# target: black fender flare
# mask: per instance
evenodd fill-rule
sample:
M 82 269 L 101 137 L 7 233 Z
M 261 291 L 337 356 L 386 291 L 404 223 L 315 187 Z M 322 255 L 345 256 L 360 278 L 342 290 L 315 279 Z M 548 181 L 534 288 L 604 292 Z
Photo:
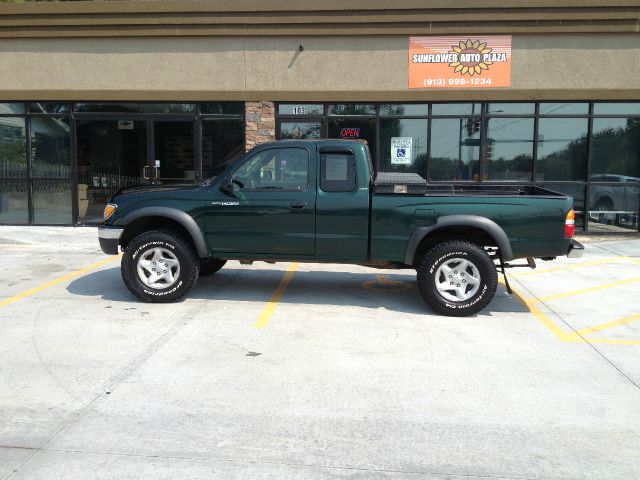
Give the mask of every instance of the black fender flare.
M 407 247 L 405 258 L 405 264 L 409 265 L 413 265 L 416 250 L 423 239 L 429 235 L 442 229 L 450 227 L 472 227 L 483 231 L 492 237 L 499 249 L 501 257 L 505 261 L 513 260 L 513 254 L 509 240 L 503 229 L 493 221 L 485 217 L 470 215 L 450 215 L 437 218 L 436 224 L 426 227 L 420 227 L 416 229 L 410 238 Z
M 150 217 L 164 217 L 176 221 L 187 230 L 196 248 L 197 253 L 200 258 L 204 258 L 209 256 L 205 240 L 202 232 L 195 220 L 188 214 L 184 211 L 169 207 L 145 207 L 134 211 L 125 216 L 122 221 L 122 225 L 125 227 L 132 222 L 141 218 Z

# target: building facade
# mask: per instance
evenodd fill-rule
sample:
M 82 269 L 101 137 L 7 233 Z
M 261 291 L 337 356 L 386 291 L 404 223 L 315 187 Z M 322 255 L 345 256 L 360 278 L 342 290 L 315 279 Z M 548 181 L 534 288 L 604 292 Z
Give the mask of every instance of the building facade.
M 183 1 L 57 2 L 0 5 L 0 224 L 96 224 L 108 197 L 125 185 L 149 182 L 197 182 L 219 173 L 257 143 L 282 138 L 361 138 L 369 143 L 376 170 L 417 172 L 434 184 L 483 183 L 542 186 L 574 196 L 580 229 L 591 232 L 637 232 L 640 195 L 640 6 L 636 0 L 612 0 L 605 3 L 589 0 L 527 0 L 514 7 L 498 0 L 424 1 L 409 0 L 357 2 L 328 0 L 320 5 L 306 1 Z M 487 35 L 508 38 L 509 76 L 505 83 L 474 88 L 429 77 L 412 86 L 411 38 L 427 44 L 455 40 L 460 57 L 446 56 L 451 71 L 471 68 L 464 53 L 484 46 Z M 494 67 L 476 63 L 476 85 Z M 398 145 L 408 146 L 398 158 Z

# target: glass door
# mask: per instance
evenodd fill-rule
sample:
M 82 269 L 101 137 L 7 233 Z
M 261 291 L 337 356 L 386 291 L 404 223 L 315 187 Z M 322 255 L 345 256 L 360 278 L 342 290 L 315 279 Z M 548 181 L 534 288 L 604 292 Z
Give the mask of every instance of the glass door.
M 78 196 L 78 222 L 88 224 L 101 222 L 104 207 L 110 197 L 122 187 L 149 182 L 146 178 L 150 172 L 147 147 L 147 123 L 141 120 L 105 119 L 77 119 Z
M 195 122 L 191 120 L 156 120 L 151 122 L 154 134 L 153 151 L 151 152 L 150 177 L 154 182 L 167 183 L 191 183 L 199 180 L 198 168 L 196 164 L 196 145 L 194 131 Z

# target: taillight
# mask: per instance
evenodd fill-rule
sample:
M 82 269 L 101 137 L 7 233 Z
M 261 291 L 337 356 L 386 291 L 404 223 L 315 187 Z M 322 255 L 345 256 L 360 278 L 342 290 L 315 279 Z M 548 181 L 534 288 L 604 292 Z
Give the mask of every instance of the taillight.
M 573 209 L 572 209 L 567 213 L 565 223 L 565 237 L 569 239 L 573 237 L 575 230 L 575 213 Z

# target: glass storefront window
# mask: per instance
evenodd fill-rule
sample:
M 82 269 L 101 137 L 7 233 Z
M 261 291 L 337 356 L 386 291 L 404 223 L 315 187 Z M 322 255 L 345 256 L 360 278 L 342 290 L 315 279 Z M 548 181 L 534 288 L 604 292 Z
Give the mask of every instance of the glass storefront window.
M 487 123 L 487 130 L 485 142 L 486 179 L 493 181 L 530 181 L 532 177 L 533 141 L 534 118 L 490 118 Z
M 44 114 L 51 113 L 55 114 L 66 113 L 70 111 L 70 104 L 66 103 L 50 102 L 33 102 L 29 104 L 29 112 L 32 114 Z
M 640 178 L 634 177 L 618 177 L 618 185 L 604 185 L 592 184 L 590 188 L 589 211 L 588 215 L 589 231 L 594 232 L 620 232 L 639 231 L 638 219 L 640 212 Z M 605 177 L 604 180 L 609 181 L 604 175 L 595 178 Z
M 529 114 L 533 115 L 535 112 L 535 103 L 489 103 L 487 109 L 488 114 L 505 115 L 515 114 L 520 115 L 525 115 Z
M 369 104 L 330 104 L 328 110 L 329 115 L 375 115 L 375 105 Z
M 25 105 L 22 103 L 0 103 L 0 115 L 8 115 L 25 114 Z
M 358 139 L 367 141 L 372 158 L 376 158 L 376 119 L 348 118 L 331 118 L 328 122 L 328 138 L 339 139 Z
M 173 113 L 177 114 L 184 113 L 195 113 L 195 104 L 167 103 L 75 103 L 75 112 L 99 112 L 130 113 Z
M 379 107 L 380 116 L 428 116 L 428 104 L 381 104 Z
M 428 139 L 428 121 L 425 119 L 398 119 L 386 118 L 380 120 L 380 163 L 379 170 L 385 172 L 414 172 L 426 177 L 426 163 Z M 396 152 L 392 151 L 393 143 L 393 139 L 399 137 L 405 140 L 410 138 L 410 155 L 405 156 L 398 156 Z
M 70 180 L 33 180 L 34 219 L 34 223 L 39 224 L 68 224 L 72 223 L 72 210 L 71 203 L 72 201 Z
M 203 178 L 219 175 L 230 165 L 240 158 L 245 152 L 244 122 L 240 120 L 204 120 L 202 124 L 202 158 Z
M 308 122 L 288 121 L 280 123 L 280 139 L 317 139 L 321 138 L 321 122 Z
M 640 115 L 640 102 L 626 102 L 614 103 L 605 102 L 601 103 L 594 103 L 594 115 Z
M 27 177 L 26 147 L 26 134 L 25 119 L 21 117 L 0 117 L 0 177 L 4 178 L 19 177 Z
M 433 119 L 431 125 L 431 147 L 429 163 L 429 179 L 436 181 L 461 181 L 478 180 L 479 170 L 480 122 L 479 118 L 454 118 L 450 119 Z
M 539 115 L 588 115 L 589 107 L 588 103 L 569 103 L 549 102 L 539 103 Z
M 451 115 L 455 116 L 464 115 L 477 115 L 481 113 L 481 105 L 476 103 L 477 104 L 465 103 L 434 103 L 432 106 L 432 115 Z
M 322 115 L 324 111 L 324 107 L 323 104 L 278 104 L 278 115 L 294 115 L 298 116 L 311 115 Z
M 540 118 L 538 128 L 538 144 L 536 166 L 536 181 L 563 180 L 585 180 L 587 163 L 587 140 L 588 118 Z
M 0 224 L 27 224 L 29 220 L 28 207 L 28 189 L 26 180 L 14 180 L 0 179 Z
M 216 114 L 220 115 L 222 114 L 229 115 L 243 115 L 245 106 L 244 102 L 219 102 L 215 103 L 205 103 L 201 104 L 201 114 Z
M 607 174 L 621 176 L 640 177 L 640 118 L 593 118 L 593 124 L 591 154 L 591 171 L 592 177 Z
M 30 124 L 32 168 L 32 176 L 37 177 L 48 177 L 69 178 L 71 174 L 70 131 L 69 120 L 65 117 L 34 117 L 29 120 Z

